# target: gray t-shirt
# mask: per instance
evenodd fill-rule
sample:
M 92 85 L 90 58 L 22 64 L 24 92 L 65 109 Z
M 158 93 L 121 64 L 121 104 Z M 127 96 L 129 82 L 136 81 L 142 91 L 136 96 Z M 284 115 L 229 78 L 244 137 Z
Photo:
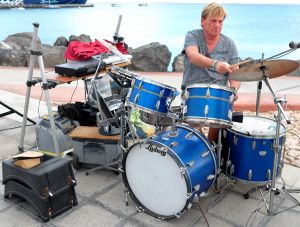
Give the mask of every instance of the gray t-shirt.
M 208 52 L 206 42 L 205 44 L 203 30 L 201 29 L 196 29 L 188 32 L 185 38 L 184 49 L 190 46 L 197 46 L 201 54 L 207 57 L 220 61 L 226 62 L 230 64 L 235 64 L 239 62 L 238 54 L 237 49 L 233 41 L 228 37 L 222 34 L 216 46 L 211 53 Z M 204 68 L 191 64 L 189 60 L 185 54 L 184 63 L 184 69 L 182 85 L 186 86 L 197 83 L 214 84 L 223 85 L 227 85 L 228 77 L 226 74 L 224 75 L 218 73 L 208 68 Z

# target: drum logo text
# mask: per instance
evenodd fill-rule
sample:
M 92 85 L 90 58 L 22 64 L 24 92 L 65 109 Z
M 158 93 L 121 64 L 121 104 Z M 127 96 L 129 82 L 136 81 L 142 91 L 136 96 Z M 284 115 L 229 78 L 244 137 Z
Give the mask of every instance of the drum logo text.
M 151 152 L 155 152 L 161 154 L 163 156 L 165 156 L 167 152 L 163 150 L 161 150 L 156 146 L 152 146 L 152 144 L 149 144 L 149 146 L 145 148 Z

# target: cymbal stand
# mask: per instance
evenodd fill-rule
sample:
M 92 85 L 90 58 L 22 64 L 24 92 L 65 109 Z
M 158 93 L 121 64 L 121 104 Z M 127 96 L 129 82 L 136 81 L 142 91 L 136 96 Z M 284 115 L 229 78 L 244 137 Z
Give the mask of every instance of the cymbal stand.
M 261 93 L 262 86 L 262 82 L 261 80 L 257 82 L 258 84 L 257 91 L 256 106 L 256 116 L 260 115 L 259 114 L 260 103 Z M 262 60 L 261 64 L 263 63 L 264 55 L 264 53 L 262 53 Z
M 300 193 L 300 189 L 290 189 L 277 188 L 276 185 L 277 165 L 279 160 L 279 156 L 281 149 L 279 138 L 282 115 L 284 117 L 288 125 L 289 124 L 291 123 L 289 119 L 286 115 L 283 109 L 281 104 L 286 102 L 285 98 L 277 98 L 270 85 L 268 79 L 265 75 L 264 68 L 262 68 L 263 75 L 263 79 L 266 85 L 270 91 L 274 98 L 274 102 L 277 106 L 278 107 L 277 116 L 275 116 L 276 120 L 276 135 L 274 145 L 274 154 L 273 169 L 271 183 L 270 187 L 271 188 L 267 187 L 268 193 L 265 194 L 271 193 L 270 194 L 268 205 L 267 202 L 263 197 L 264 197 L 262 194 L 262 198 L 265 204 L 267 211 L 268 215 L 276 215 L 290 209 L 300 206 L 300 203 L 296 198 L 289 194 L 290 193 Z M 295 204 L 287 208 L 285 208 L 277 212 L 275 208 L 274 210 L 274 196 L 278 194 L 281 193 L 294 203 Z

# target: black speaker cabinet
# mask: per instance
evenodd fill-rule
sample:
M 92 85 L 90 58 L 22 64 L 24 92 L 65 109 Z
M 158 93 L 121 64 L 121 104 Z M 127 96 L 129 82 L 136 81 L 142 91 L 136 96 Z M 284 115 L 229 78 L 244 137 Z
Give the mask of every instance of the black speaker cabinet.
M 77 200 L 75 190 L 76 183 L 73 171 L 70 162 L 64 159 L 55 157 L 44 161 L 41 164 L 30 169 L 25 169 L 15 166 L 13 160 L 5 160 L 2 162 L 3 174 L 3 183 L 5 186 L 4 197 L 9 199 L 13 194 L 23 198 L 33 206 L 43 221 L 47 221 L 51 218 L 61 213 L 75 205 L 77 205 Z

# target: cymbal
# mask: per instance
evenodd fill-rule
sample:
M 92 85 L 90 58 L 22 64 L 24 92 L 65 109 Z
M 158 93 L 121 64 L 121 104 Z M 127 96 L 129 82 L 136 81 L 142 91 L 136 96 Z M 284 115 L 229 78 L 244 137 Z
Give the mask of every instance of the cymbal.
M 231 74 L 229 75 L 229 79 L 239 81 L 259 81 L 263 79 L 263 75 L 264 75 L 269 78 L 273 78 L 288 74 L 289 73 L 295 70 L 299 65 L 300 64 L 296 61 L 290 60 L 271 60 L 267 61 L 263 61 L 252 64 L 245 66 L 242 67 Z

